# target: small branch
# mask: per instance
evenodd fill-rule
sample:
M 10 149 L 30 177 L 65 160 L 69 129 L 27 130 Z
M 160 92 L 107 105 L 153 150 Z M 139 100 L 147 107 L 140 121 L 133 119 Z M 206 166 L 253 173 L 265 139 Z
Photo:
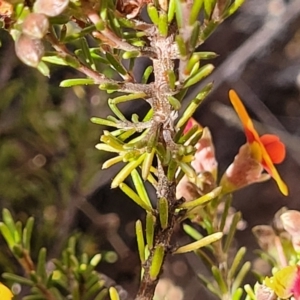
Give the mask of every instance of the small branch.
M 143 92 L 147 95 L 151 95 L 152 91 L 151 87 L 149 87 L 149 84 L 140 84 L 128 82 L 122 82 L 107 78 L 102 74 L 90 68 L 82 63 L 73 53 L 68 50 L 66 46 L 58 41 L 56 37 L 52 33 L 48 33 L 46 37 L 47 40 L 58 53 L 62 58 L 71 57 L 78 62 L 78 67 L 75 69 L 84 74 L 88 77 L 93 79 L 95 84 L 114 84 L 119 86 L 118 90 L 128 93 L 138 93 Z

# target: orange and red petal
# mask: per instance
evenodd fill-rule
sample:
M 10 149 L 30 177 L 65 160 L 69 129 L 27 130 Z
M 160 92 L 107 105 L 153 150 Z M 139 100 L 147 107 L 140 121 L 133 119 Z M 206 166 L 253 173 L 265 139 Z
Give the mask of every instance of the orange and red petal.
M 230 90 L 229 93 L 229 97 L 231 102 L 241 121 L 247 138 L 247 141 L 250 143 L 254 141 L 255 140 L 259 139 L 259 135 L 258 134 L 254 127 L 253 123 L 248 114 L 242 102 L 237 94 L 234 90 Z
M 281 163 L 284 159 L 286 154 L 286 151 L 285 146 L 276 135 L 268 134 L 266 134 L 262 136 L 261 135 L 260 139 L 265 148 L 269 155 L 273 163 L 277 164 Z
M 277 140 L 269 135 L 261 140 L 258 134 L 253 125 L 252 121 L 249 116 L 243 104 L 239 97 L 234 90 L 229 90 L 229 96 L 230 100 L 242 123 L 244 128 L 248 143 L 251 144 L 258 143 L 261 154 L 261 163 L 266 171 L 271 175 L 276 182 L 280 190 L 284 195 L 288 195 L 288 189 L 286 185 L 281 178 L 274 165 L 272 159 L 279 162 L 281 158 L 285 156 L 285 152 L 284 145 L 280 145 L 279 137 Z M 264 144 L 265 142 L 267 146 L 267 149 Z M 271 152 L 269 156 L 268 150 Z

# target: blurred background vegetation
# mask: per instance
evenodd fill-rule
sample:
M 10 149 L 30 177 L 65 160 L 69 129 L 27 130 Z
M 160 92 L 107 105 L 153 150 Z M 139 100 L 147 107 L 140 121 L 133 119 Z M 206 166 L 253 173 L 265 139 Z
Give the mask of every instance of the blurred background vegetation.
M 58 87 L 61 80 L 78 76 L 73 69 L 51 66 L 51 78 L 44 77 L 34 69 L 25 66 L 16 58 L 11 37 L 1 29 L 0 38 L 2 45 L 0 49 L 0 206 L 9 208 L 18 220 L 25 221 L 31 214 L 36 220 L 32 244 L 34 254 L 42 246 L 48 247 L 49 258 L 59 256 L 69 236 L 80 232 L 79 247 L 91 255 L 102 251 L 106 261 L 99 265 L 100 270 L 121 285 L 131 294 L 136 291 L 139 273 L 139 261 L 135 249 L 134 222 L 142 211 L 118 190 L 110 190 L 109 185 L 116 169 L 101 171 L 101 163 L 104 159 L 103 154 L 93 147 L 99 141 L 100 129 L 89 121 L 91 116 L 104 116 L 108 114 L 106 95 L 96 88 L 77 87 L 68 89 Z M 272 181 L 238 191 L 234 197 L 234 206 L 241 211 L 248 225 L 246 229 L 237 235 L 237 245 L 248 247 L 248 259 L 256 259 L 252 251 L 257 248 L 251 229 L 254 225 L 269 223 L 277 210 L 283 206 L 300 210 L 300 92 L 300 1 L 278 0 L 248 0 L 235 16 L 225 21 L 200 50 L 216 51 L 220 56 L 213 62 L 219 66 L 209 80 L 215 80 L 215 90 L 196 113 L 195 117 L 202 125 L 209 126 L 213 134 L 221 174 L 233 159 L 245 137 L 228 105 L 228 88 L 235 88 L 259 125 L 260 133 L 273 131 L 287 144 L 288 154 L 286 161 L 278 168 L 291 191 L 287 199 L 280 195 Z M 196 275 L 203 266 L 193 254 L 187 254 L 176 258 L 170 257 L 165 268 L 165 289 L 174 284 L 179 285 L 182 291 L 178 297 L 189 300 L 197 299 L 204 292 Z M 1 238 L 0 271 L 18 271 L 18 267 Z M 149 62 L 145 60 L 135 71 L 139 75 Z M 142 105 L 138 107 L 127 106 L 127 112 L 144 110 Z M 177 238 L 180 245 L 186 238 L 178 229 Z M 185 103 L 192 97 L 192 91 Z M 195 87 L 195 92 L 201 87 Z

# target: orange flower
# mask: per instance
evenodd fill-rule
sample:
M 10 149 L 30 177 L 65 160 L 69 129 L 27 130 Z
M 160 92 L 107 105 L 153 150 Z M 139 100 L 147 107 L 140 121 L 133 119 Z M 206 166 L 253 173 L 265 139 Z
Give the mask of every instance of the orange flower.
M 250 149 L 252 157 L 255 158 L 276 182 L 280 190 L 284 195 L 288 195 L 288 189 L 286 185 L 278 173 L 274 165 L 280 163 L 284 160 L 285 156 L 285 146 L 280 140 L 277 136 L 269 134 L 264 135 L 260 137 L 255 129 L 251 120 L 246 110 L 239 97 L 234 90 L 229 90 L 229 96 L 230 100 L 242 123 Z

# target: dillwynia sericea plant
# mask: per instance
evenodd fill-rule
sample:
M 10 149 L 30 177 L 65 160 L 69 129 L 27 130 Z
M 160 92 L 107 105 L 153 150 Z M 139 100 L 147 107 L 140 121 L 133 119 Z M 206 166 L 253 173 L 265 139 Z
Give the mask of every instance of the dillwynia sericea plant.
M 272 276 L 259 275 L 258 282 L 254 287 L 242 284 L 251 266 L 250 262 L 243 262 L 246 248 L 235 249 L 232 244 L 236 230 L 242 225 L 241 212 L 235 212 L 231 206 L 231 192 L 251 184 L 273 178 L 284 195 L 288 194 L 288 188 L 273 165 L 284 161 L 285 147 L 277 136 L 269 134 L 259 136 L 240 99 L 233 89 L 229 93 L 229 100 L 241 121 L 247 140 L 223 175 L 218 176 L 218 168 L 211 133 L 191 117 L 213 87 L 212 82 L 205 85 L 183 110 L 181 104 L 190 87 L 196 85 L 213 71 L 214 67 L 209 61 L 216 57 L 215 52 L 197 52 L 198 46 L 202 45 L 218 26 L 238 9 L 244 0 L 33 0 L 0 1 L 1 26 L 10 33 L 15 42 L 16 54 L 23 63 L 36 69 L 46 76 L 50 76 L 49 63 L 71 67 L 86 76 L 61 81 L 61 87 L 71 87 L 79 85 L 96 85 L 109 95 L 108 103 L 113 115 L 105 117 L 93 117 L 90 121 L 105 127 L 96 148 L 102 151 L 111 152 L 115 155 L 103 163 L 103 170 L 117 164 L 123 165 L 111 182 L 111 188 L 119 188 L 145 211 L 145 220 L 137 220 L 135 226 L 138 250 L 141 263 L 140 285 L 135 300 L 153 299 L 167 254 L 179 254 L 193 251 L 203 260 L 211 273 L 210 277 L 198 274 L 206 287 L 220 299 L 300 299 L 300 280 L 299 253 L 300 249 L 299 212 L 285 209 L 279 212 L 274 226 L 261 225 L 253 230 L 262 248 L 261 257 L 272 264 Z M 75 249 L 75 237 L 70 239 L 61 259 L 54 259 L 51 270 L 47 269 L 47 251 L 42 248 L 35 264 L 30 252 L 30 238 L 34 220 L 30 217 L 22 230 L 22 223 L 14 221 L 9 211 L 4 209 L 0 230 L 14 256 L 23 268 L 23 276 L 4 272 L 3 276 L 10 285 L 17 283 L 31 287 L 25 299 L 104 299 L 109 296 L 113 300 L 125 298 L 113 287 L 107 290 L 100 275 L 95 269 L 100 259 L 99 254 L 90 259 L 85 253 L 79 259 Z M 136 112 L 127 120 L 118 105 L 129 101 L 146 101 L 150 110 L 142 117 Z M 196 241 L 186 245 L 172 244 L 173 229 L 181 223 L 184 231 Z M 140 80 L 134 75 L 134 68 L 143 56 L 151 59 L 151 64 L 146 67 Z M 13 295 L 8 288 L 1 284 L 0 289 L 1 299 L 11 299 Z M 156 193 L 156 199 L 150 199 L 144 182 L 149 183 Z M 189 224 L 184 222 L 188 219 L 202 227 L 201 234 Z M 128 176 L 132 179 L 133 188 L 125 183 Z

